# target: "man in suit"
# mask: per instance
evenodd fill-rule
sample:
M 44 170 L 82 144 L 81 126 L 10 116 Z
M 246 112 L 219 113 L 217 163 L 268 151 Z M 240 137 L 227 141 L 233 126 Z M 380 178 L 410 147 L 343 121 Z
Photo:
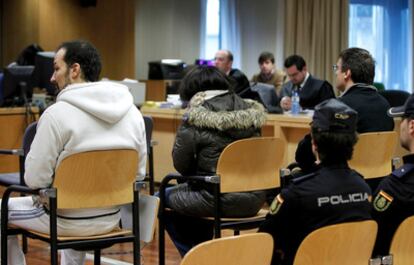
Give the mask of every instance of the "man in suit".
M 370 53 L 366 50 L 358 48 L 349 48 L 342 51 L 339 56 L 337 62 L 333 67 L 336 75 L 336 87 L 341 93 L 339 100 L 340 100 L 358 112 L 357 132 L 360 133 L 384 131 L 391 131 L 394 127 L 394 122 L 392 118 L 387 115 L 387 111 L 390 107 L 388 102 L 379 94 L 373 84 L 375 73 L 375 62 Z M 315 158 L 311 151 L 310 135 L 307 135 L 298 145 L 296 152 L 296 161 L 302 169 L 309 172 L 314 170 L 314 164 Z
M 215 55 L 215 66 L 220 70 L 230 77 L 231 81 L 233 81 L 233 86 L 234 92 L 240 96 L 245 98 L 249 98 L 250 84 L 248 80 L 244 73 L 237 69 L 232 68 L 233 60 L 233 54 L 228 50 L 218 50 Z
M 332 86 L 325 80 L 319 80 L 308 73 L 305 60 L 300 55 L 292 55 L 285 59 L 284 65 L 288 76 L 290 80 L 282 87 L 281 96 L 282 98 L 280 104 L 283 110 L 287 111 L 291 109 L 291 98 L 294 91 L 298 92 L 300 100 L 300 104 L 303 109 L 313 109 L 316 105 L 325 100 L 330 98 L 334 98 L 335 96 Z

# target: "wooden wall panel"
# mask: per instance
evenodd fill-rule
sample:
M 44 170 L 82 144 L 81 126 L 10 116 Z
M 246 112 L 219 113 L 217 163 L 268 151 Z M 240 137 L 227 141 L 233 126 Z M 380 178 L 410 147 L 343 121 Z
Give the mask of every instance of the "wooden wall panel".
M 97 7 L 81 7 L 78 0 L 67 0 L 63 1 L 49 0 L 19 0 L 15 1 L 4 1 L 16 3 L 10 5 L 14 14 L 4 19 L 9 24 L 18 16 L 24 14 L 24 10 L 31 9 L 31 15 L 18 25 L 31 25 L 35 30 L 29 29 L 21 31 L 13 35 L 11 31 L 7 32 L 7 40 L 4 41 L 9 45 L 2 50 L 6 53 L 11 54 L 10 58 L 14 58 L 23 47 L 33 42 L 39 43 L 42 48 L 46 50 L 54 50 L 61 42 L 76 39 L 84 39 L 92 42 L 98 49 L 101 55 L 103 63 L 103 68 L 101 77 L 107 77 L 113 79 L 121 79 L 125 77 L 134 78 L 135 69 L 134 60 L 135 56 L 134 43 L 134 16 L 135 9 L 134 4 L 134 0 L 97 0 Z M 24 43 L 22 47 L 11 49 L 10 45 L 14 45 L 17 43 Z M 4 13 L 8 14 L 9 3 Z
M 38 23 L 38 18 L 39 0 L 12 0 L 14 1 L 3 0 L 2 16 L 2 63 L 1 67 L 15 61 L 20 51 L 30 44 L 38 41 L 38 34 L 39 30 Z

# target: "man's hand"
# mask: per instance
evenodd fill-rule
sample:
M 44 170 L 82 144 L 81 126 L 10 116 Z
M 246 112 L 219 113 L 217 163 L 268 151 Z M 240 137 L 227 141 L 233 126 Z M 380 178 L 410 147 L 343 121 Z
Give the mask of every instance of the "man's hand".
M 291 98 L 287 96 L 285 96 L 281 99 L 280 104 L 281 108 L 285 111 L 287 111 L 291 109 Z

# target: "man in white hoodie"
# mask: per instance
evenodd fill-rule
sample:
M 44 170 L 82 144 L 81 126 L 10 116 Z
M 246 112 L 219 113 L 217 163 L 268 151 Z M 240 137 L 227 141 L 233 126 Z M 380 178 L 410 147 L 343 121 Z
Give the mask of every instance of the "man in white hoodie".
M 26 171 L 25 177 L 26 184 L 32 188 L 41 188 L 48 187 L 52 184 L 54 171 L 61 161 L 69 155 L 83 151 L 113 149 L 136 149 L 139 154 L 138 177 L 145 177 L 146 153 L 146 143 L 144 122 L 141 114 L 133 103 L 133 99 L 126 86 L 109 82 L 98 82 L 101 66 L 99 55 L 95 47 L 86 41 L 63 42 L 58 48 L 54 61 L 54 72 L 50 82 L 55 84 L 59 91 L 55 104 L 46 109 L 40 118 L 37 127 L 37 131 L 25 164 Z M 94 235 L 108 232 L 118 226 L 120 218 L 120 207 L 81 210 L 60 211 L 58 221 L 58 235 Z M 42 205 L 29 197 L 12 198 L 9 203 L 10 215 L 9 222 L 44 233 L 49 233 L 49 218 Z M 25 263 L 25 259 L 15 236 L 10 236 L 8 240 L 9 249 L 8 264 L 20 265 Z M 84 253 L 72 250 L 63 250 L 61 257 L 61 264 L 72 265 L 84 263 Z

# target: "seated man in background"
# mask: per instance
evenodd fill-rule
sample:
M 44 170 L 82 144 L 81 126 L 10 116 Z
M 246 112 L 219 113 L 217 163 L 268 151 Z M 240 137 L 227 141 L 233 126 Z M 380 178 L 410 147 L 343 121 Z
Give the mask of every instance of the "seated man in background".
M 387 115 L 387 111 L 390 107 L 388 101 L 378 93 L 376 89 L 372 86 L 375 74 L 375 62 L 370 53 L 366 50 L 358 48 L 348 48 L 341 52 L 334 68 L 336 75 L 336 87 L 342 94 L 337 98 L 358 112 L 357 131 L 359 133 L 386 131 L 392 131 L 394 127 L 394 122 L 392 118 Z M 315 158 L 311 151 L 311 146 L 310 135 L 307 135 L 298 145 L 296 152 L 296 161 L 305 173 L 313 170 Z
M 215 66 L 229 77 L 233 87 L 233 91 L 240 96 L 245 98 L 249 98 L 250 84 L 247 77 L 244 73 L 237 69 L 232 68 L 233 60 L 233 54 L 228 50 L 218 50 L 215 55 Z
M 59 91 L 55 103 L 45 110 L 40 119 L 37 126 L 37 131 L 25 163 L 25 181 L 28 186 L 33 189 L 50 187 L 53 181 L 54 172 L 64 158 L 72 154 L 86 151 L 116 149 L 134 149 L 138 151 L 139 157 L 138 173 L 143 179 L 145 175 L 146 161 L 146 140 L 144 123 L 142 115 L 134 105 L 132 96 L 126 86 L 110 82 L 98 82 L 101 66 L 101 61 L 97 50 L 93 45 L 85 41 L 73 41 L 61 44 L 58 48 L 54 60 L 54 72 L 50 82 L 56 85 Z M 107 233 L 118 227 L 121 215 L 119 207 L 107 208 L 58 210 L 59 218 L 57 219 L 58 235 L 67 236 L 82 236 L 97 235 Z M 30 196 L 11 198 L 9 202 L 9 222 L 20 227 L 48 234 L 49 230 L 49 217 L 43 204 Z M 8 240 L 9 259 L 8 264 L 25 264 L 25 259 L 22 251 L 18 244 L 17 236 L 10 236 Z M 61 251 L 61 264 L 84 264 L 85 253 L 69 249 Z
M 300 106 L 304 109 L 313 109 L 316 105 L 325 100 L 331 98 L 336 98 L 331 84 L 325 80 L 319 80 L 308 73 L 305 60 L 300 55 L 291 55 L 286 59 L 284 64 L 288 78 L 291 80 L 283 85 L 281 93 L 281 100 L 280 104 L 283 110 L 287 111 L 291 109 L 291 98 L 294 91 L 298 92 Z
M 215 67 L 199 66 L 189 71 L 182 81 L 180 89 L 180 99 L 190 101 L 182 122 L 177 132 L 172 154 L 173 161 L 175 169 L 184 177 L 196 175 L 203 176 L 210 176 L 215 174 L 219 157 L 225 147 L 236 140 L 253 137 L 260 136 L 262 126 L 266 120 L 265 110 L 261 104 L 249 99 L 243 99 L 233 92 L 227 76 Z M 166 206 L 175 210 L 165 217 L 166 228 L 173 242 L 183 257 L 195 245 L 213 238 L 213 222 L 199 218 L 201 217 L 214 216 L 213 190 L 210 185 L 192 181 L 187 181 L 166 190 Z M 246 193 L 229 193 L 222 196 L 222 205 L 221 212 L 223 217 L 247 217 L 256 215 L 265 202 L 265 192 L 259 191 Z
M 345 222 L 371 219 L 371 191 L 361 175 L 348 167 L 347 161 L 351 159 L 354 145 L 357 141 L 356 127 L 357 121 L 357 112 L 336 99 L 329 99 L 316 106 L 311 126 L 312 138 L 312 150 L 322 163 L 320 169 L 313 173 L 294 179 L 291 184 L 275 197 L 270 207 L 270 212 L 258 231 L 270 233 L 273 237 L 275 245 L 272 264 L 292 265 L 297 250 L 301 242 L 310 232 L 324 226 Z M 334 196 L 340 196 L 344 200 L 330 200 Z M 358 200 L 350 200 L 351 197 Z
M 404 106 L 392 108 L 388 112 L 391 117 L 402 117 L 400 128 L 400 145 L 411 153 L 403 157 L 404 165 L 383 179 L 378 186 L 374 194 L 373 207 L 374 205 L 373 218 L 378 222 L 378 233 L 374 249 L 373 256 L 380 255 L 388 255 L 393 235 L 402 221 L 408 217 L 414 215 L 414 97 L 412 94 L 407 100 Z
M 286 75 L 282 70 L 276 69 L 274 63 L 275 63 L 275 59 L 273 54 L 269 52 L 262 52 L 259 57 L 258 61 L 260 72 L 252 77 L 252 82 L 257 82 L 269 84 L 274 86 L 277 96 L 280 97 L 281 89 L 286 77 Z

